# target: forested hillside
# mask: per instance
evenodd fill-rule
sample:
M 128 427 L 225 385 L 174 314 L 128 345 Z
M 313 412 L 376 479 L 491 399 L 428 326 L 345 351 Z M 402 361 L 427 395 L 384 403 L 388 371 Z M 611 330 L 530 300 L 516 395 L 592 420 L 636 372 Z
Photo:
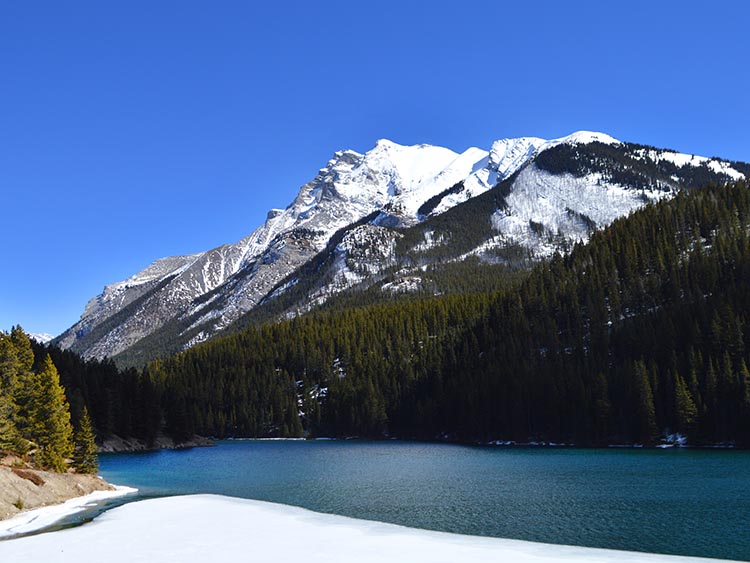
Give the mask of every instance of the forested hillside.
M 692 442 L 750 444 L 749 302 L 750 298 L 750 194 L 744 181 L 727 187 L 712 187 L 679 194 L 675 199 L 651 205 L 595 234 L 588 244 L 535 267 L 524 280 L 500 293 L 453 296 L 309 315 L 281 323 L 251 328 L 240 334 L 217 340 L 148 367 L 148 373 L 163 391 L 163 403 L 171 430 L 186 435 L 193 432 L 219 436 L 359 435 L 480 440 L 541 440 L 591 445 L 610 443 L 652 443 L 666 432 L 687 434 Z
M 344 436 L 417 438 L 468 441 L 542 441 L 588 445 L 616 443 L 655 443 L 667 434 L 687 436 L 690 443 L 750 445 L 750 193 L 746 182 L 681 192 L 674 199 L 652 204 L 594 234 L 588 244 L 576 246 L 568 256 L 557 255 L 528 271 L 516 271 L 494 292 L 406 298 L 389 303 L 355 306 L 357 299 L 282 322 L 258 324 L 137 370 L 118 370 L 111 361 L 83 361 L 73 353 L 34 345 L 35 361 L 19 330 L 2 337 L 4 390 L 0 425 L 6 445 L 19 438 L 32 439 L 24 428 L 26 398 L 18 382 L 56 366 L 76 425 L 87 405 L 98 436 L 136 437 L 150 444 L 161 430 L 182 441 L 196 433 L 211 436 Z M 472 271 L 456 268 L 456 276 Z
M 48 354 L 57 367 L 71 407 L 72 420 L 77 423 L 85 406 L 87 407 L 96 430 L 97 438 L 104 439 L 114 435 L 126 438 L 136 438 L 148 445 L 152 443 L 163 426 L 159 391 L 155 388 L 154 383 L 147 373 L 133 369 L 119 370 L 111 360 L 85 360 L 75 353 L 50 346 L 44 346 L 32 343 L 35 354 L 38 359 Z

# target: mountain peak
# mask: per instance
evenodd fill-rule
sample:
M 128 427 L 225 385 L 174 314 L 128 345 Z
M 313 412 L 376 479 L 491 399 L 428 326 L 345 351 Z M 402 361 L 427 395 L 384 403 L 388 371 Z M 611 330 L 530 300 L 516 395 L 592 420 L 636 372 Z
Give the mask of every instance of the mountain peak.
M 401 145 L 390 140 L 385 138 L 381 138 L 376 141 L 374 149 L 380 148 L 386 150 L 396 148 L 404 148 L 404 145 Z
M 46 333 L 28 333 L 29 338 L 35 341 L 40 344 L 46 344 L 54 339 L 53 335 Z
M 379 152 L 383 151 L 388 152 L 414 151 L 435 149 L 446 150 L 450 150 L 438 146 L 425 143 L 421 143 L 410 145 L 404 145 L 385 138 L 377 139 L 374 148 L 367 152 Z
M 340 149 L 312 180 L 302 186 L 292 203 L 283 209 L 270 209 L 263 225 L 235 244 L 227 244 L 197 255 L 160 259 L 128 279 L 108 286 L 88 303 L 80 321 L 56 340 L 62 347 L 72 347 L 90 357 L 115 356 L 127 350 L 146 350 L 161 338 L 159 331 L 165 326 L 174 336 L 173 347 L 191 346 L 213 336 L 247 312 L 285 292 L 298 278 L 289 277 L 326 249 L 337 233 L 352 232 L 346 244 L 337 244 L 319 296 L 300 304 L 301 310 L 353 285 L 400 263 L 408 269 L 412 257 L 395 255 L 396 240 L 407 230 L 491 190 L 505 180 L 510 182 L 497 192 L 447 219 L 432 221 L 411 248 L 419 254 L 441 246 L 440 252 L 454 261 L 474 254 L 490 261 L 504 260 L 504 248 L 522 249 L 529 257 L 542 257 L 587 237 L 594 227 L 601 227 L 649 201 L 676 194 L 680 178 L 665 176 L 664 167 L 700 166 L 701 178 L 718 181 L 743 177 L 745 168 L 732 168 L 734 163 L 630 145 L 601 132 L 579 131 L 551 141 L 535 137 L 506 138 L 495 141 L 489 151 L 472 147 L 459 154 L 447 148 L 427 144 L 405 145 L 381 138 L 366 153 Z M 618 162 L 619 153 L 645 162 L 653 173 L 635 185 L 618 179 L 594 157 L 584 174 L 571 173 L 571 167 L 544 161 L 544 150 L 560 145 L 585 145 L 595 143 L 614 145 L 607 153 Z M 596 156 L 604 147 L 593 145 L 587 148 Z M 472 240 L 459 240 L 468 232 Z
M 598 142 L 606 144 L 620 144 L 620 141 L 604 133 L 582 130 L 573 133 L 567 136 L 549 141 L 549 145 L 566 143 L 569 144 L 586 144 L 594 142 Z
M 514 171 L 524 162 L 533 155 L 536 150 L 547 142 L 543 139 L 535 137 L 522 137 L 520 138 L 506 138 L 495 141 L 492 145 L 489 156 L 489 168 L 495 172 L 499 173 L 500 177 L 492 179 L 494 182 L 505 177 Z

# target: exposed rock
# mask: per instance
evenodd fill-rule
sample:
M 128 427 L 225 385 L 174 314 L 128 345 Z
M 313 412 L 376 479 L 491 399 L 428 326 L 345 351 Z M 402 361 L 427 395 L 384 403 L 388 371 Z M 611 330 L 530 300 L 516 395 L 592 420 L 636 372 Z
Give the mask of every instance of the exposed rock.
M 10 517 L 21 511 L 61 503 L 69 499 L 88 494 L 94 491 L 109 490 L 114 490 L 113 486 L 97 476 L 68 473 L 55 473 L 25 468 L 21 469 L 0 465 L 0 520 Z
M 489 263 L 504 263 L 520 253 L 524 260 L 538 260 L 586 241 L 592 232 L 648 203 L 677 194 L 678 190 L 745 177 L 731 162 L 620 142 L 604 134 L 583 131 L 552 141 L 531 137 L 497 140 L 488 151 L 472 147 L 460 154 L 444 148 L 425 145 L 403 146 L 383 139 L 364 155 L 351 151 L 339 151 L 299 193 L 287 209 L 270 211 L 264 224 L 242 240 L 195 255 L 163 258 L 124 281 L 112 284 L 88 303 L 80 321 L 54 340 L 56 344 L 91 358 L 109 357 L 124 365 L 140 365 L 151 359 L 191 347 L 220 333 L 248 312 L 259 308 L 314 275 L 308 293 L 301 292 L 279 317 L 301 313 L 348 289 L 362 290 L 398 269 L 406 281 L 391 280 L 400 291 L 428 289 L 413 282 L 424 265 L 476 258 Z M 422 236 L 412 245 L 397 251 L 397 241 L 423 228 Z M 305 266 L 328 262 L 325 273 Z M 337 244 L 330 244 L 346 229 L 348 234 Z M 329 254 L 332 260 L 317 260 L 321 254 Z
M 97 448 L 100 453 L 134 452 L 164 449 L 182 449 L 186 448 L 214 446 L 214 442 L 208 438 L 196 435 L 187 441 L 177 442 L 172 438 L 164 434 L 160 433 L 151 445 L 142 440 L 135 438 L 131 438 L 125 439 L 118 436 L 112 436 L 104 440 Z

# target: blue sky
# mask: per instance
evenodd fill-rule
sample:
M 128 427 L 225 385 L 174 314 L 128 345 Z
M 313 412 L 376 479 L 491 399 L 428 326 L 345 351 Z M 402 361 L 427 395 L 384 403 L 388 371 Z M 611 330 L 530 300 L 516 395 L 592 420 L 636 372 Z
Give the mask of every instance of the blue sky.
M 750 2 L 538 2 L 463 1 L 295 2 L 89 1 L 30 1 L 0 3 L 0 186 L 4 249 L 0 272 L 0 330 L 19 323 L 28 331 L 58 334 L 78 319 L 87 300 L 162 256 L 193 253 L 238 240 L 259 226 L 270 207 L 284 207 L 338 149 L 369 150 L 380 137 L 404 144 L 431 143 L 461 151 L 472 145 L 488 148 L 494 139 L 521 136 L 559 137 L 581 129 L 604 131 L 620 139 L 750 162 L 750 129 L 747 24 L 750 19 Z

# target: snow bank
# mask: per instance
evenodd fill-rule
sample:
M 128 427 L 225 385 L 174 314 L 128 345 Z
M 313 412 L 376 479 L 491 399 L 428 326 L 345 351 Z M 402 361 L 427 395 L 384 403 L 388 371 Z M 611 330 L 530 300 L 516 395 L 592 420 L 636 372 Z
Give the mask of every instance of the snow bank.
M 160 562 L 221 561 L 261 561 L 286 562 L 313 561 L 366 563 L 371 562 L 494 562 L 533 563 L 554 562 L 659 562 L 688 563 L 708 560 L 543 544 L 433 532 L 312 512 L 304 509 L 255 501 L 210 495 L 197 495 L 147 500 L 128 504 L 106 512 L 90 524 L 61 531 L 0 542 L 0 561 L 106 562 L 111 563 L 139 561 Z
M 0 539 L 10 536 L 36 531 L 51 525 L 68 516 L 81 511 L 99 501 L 119 497 L 136 492 L 137 489 L 117 485 L 114 490 L 97 491 L 71 499 L 63 503 L 44 507 L 19 513 L 13 517 L 5 520 L 0 520 Z M 0 548 L 0 555 L 4 554 L 4 548 L 8 543 L 1 543 Z

